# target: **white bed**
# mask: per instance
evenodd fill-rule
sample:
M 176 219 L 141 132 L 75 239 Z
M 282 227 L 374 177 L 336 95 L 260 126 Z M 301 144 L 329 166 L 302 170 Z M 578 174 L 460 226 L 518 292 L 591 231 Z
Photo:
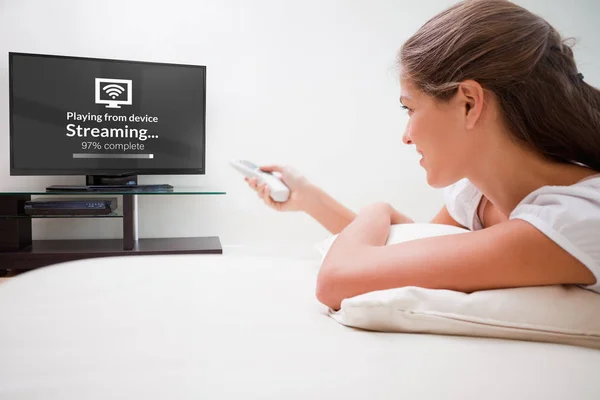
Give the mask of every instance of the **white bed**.
M 314 298 L 318 261 L 280 257 L 250 257 L 227 255 L 158 256 L 93 259 L 61 264 L 20 275 L 0 287 L 0 399 L 338 399 L 600 399 L 600 351 L 574 346 L 507 340 L 420 334 L 376 333 L 345 327 L 326 315 L 327 309 Z

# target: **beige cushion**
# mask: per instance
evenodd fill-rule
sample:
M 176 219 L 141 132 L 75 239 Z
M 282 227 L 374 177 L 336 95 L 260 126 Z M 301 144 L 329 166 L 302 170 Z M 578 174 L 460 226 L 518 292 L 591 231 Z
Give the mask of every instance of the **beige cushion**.
M 415 287 L 405 287 L 371 292 L 343 300 L 339 311 L 329 310 L 329 315 L 339 323 L 347 326 L 375 331 L 425 333 L 500 338 L 559 343 L 595 348 L 600 348 L 600 294 L 574 285 L 556 285 L 550 286 L 487 290 L 467 294 L 450 290 L 438 290 Z M 404 224 L 392 226 L 387 244 L 398 243 L 429 236 L 467 232 L 463 229 L 450 226 L 430 224 Z M 319 248 L 324 256 L 335 237 L 320 244 Z

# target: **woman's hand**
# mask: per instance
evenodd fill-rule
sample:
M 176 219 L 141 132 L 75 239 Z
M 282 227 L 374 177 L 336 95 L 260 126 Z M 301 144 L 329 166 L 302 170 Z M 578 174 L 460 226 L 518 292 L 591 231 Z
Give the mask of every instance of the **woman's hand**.
M 301 211 L 305 210 L 305 206 L 313 194 L 313 188 L 309 181 L 297 171 L 289 166 L 269 165 L 259 167 L 262 171 L 272 173 L 283 181 L 290 190 L 290 195 L 288 200 L 282 203 L 273 201 L 270 197 L 270 191 L 267 185 L 263 184 L 259 184 L 257 178 L 244 178 L 248 185 L 257 192 L 258 196 L 263 200 L 266 205 L 278 211 Z
M 368 205 L 362 208 L 353 222 L 348 225 L 340 234 L 337 241 L 345 244 L 344 251 L 348 251 L 354 246 L 380 246 L 385 245 L 388 237 L 391 225 L 407 223 L 414 223 L 412 219 L 394 209 L 389 203 L 381 202 L 378 202 Z
M 360 209 L 358 215 L 370 214 L 374 214 L 372 213 L 378 214 L 382 213 L 385 215 L 391 215 L 393 210 L 392 206 L 388 203 L 384 202 L 375 202 L 364 207 Z
M 334 245 L 344 253 L 361 246 L 379 246 L 384 245 L 387 239 L 391 225 L 391 216 L 395 210 L 390 204 L 382 202 L 377 202 L 361 208 L 357 216 L 339 235 L 334 244 L 330 249 L 330 253 L 334 252 Z
M 388 203 L 382 202 L 378 202 L 369 205 L 365 207 L 361 210 L 359 214 L 370 214 L 383 215 L 390 218 L 390 225 L 409 223 L 415 223 L 412 219 L 401 213 L 395 209 Z

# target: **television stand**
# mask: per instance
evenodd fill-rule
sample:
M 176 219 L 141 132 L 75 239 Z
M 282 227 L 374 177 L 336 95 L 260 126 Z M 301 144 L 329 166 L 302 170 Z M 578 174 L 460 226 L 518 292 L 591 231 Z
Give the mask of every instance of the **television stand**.
M 218 236 L 198 237 L 138 238 L 138 213 L 137 204 L 138 196 L 157 195 L 224 195 L 226 192 L 196 187 L 180 187 L 162 191 L 139 191 L 133 187 L 126 191 L 118 190 L 102 191 L 102 195 L 122 195 L 122 213 L 116 212 L 108 215 L 36 216 L 26 215 L 24 209 L 25 202 L 31 200 L 31 195 L 57 195 L 66 196 L 89 195 L 90 191 L 17 191 L 0 191 L 0 270 L 29 270 L 62 262 L 99 257 L 137 255 L 180 254 L 222 254 L 222 247 Z M 32 222 L 34 218 L 102 218 L 122 218 L 122 239 L 114 239 L 32 240 Z

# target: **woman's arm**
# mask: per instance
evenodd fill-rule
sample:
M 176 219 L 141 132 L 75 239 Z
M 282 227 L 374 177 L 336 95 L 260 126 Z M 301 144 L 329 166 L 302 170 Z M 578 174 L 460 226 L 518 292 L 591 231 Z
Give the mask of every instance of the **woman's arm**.
M 267 206 L 279 211 L 304 211 L 333 234 L 338 234 L 352 222 L 356 216 L 354 212 L 341 204 L 320 188 L 313 184 L 295 169 L 288 165 L 265 165 L 260 167 L 264 172 L 278 173 L 280 178 L 289 188 L 291 192 L 288 200 L 282 203 L 273 201 L 270 197 L 269 187 L 263 183 L 259 183 L 257 178 L 244 178 L 248 184 L 263 200 Z M 393 216 L 393 223 L 409 223 L 414 221 L 395 210 Z
M 355 213 L 341 204 L 320 188 L 312 184 L 304 191 L 306 191 L 301 209 L 312 217 L 326 229 L 333 234 L 336 234 L 343 230 L 356 217 Z
M 533 226 L 522 220 L 510 220 L 482 230 L 458 234 L 418 239 L 402 243 L 384 246 L 389 229 L 391 210 L 385 205 L 377 205 L 366 209 L 341 233 L 331 247 L 321 266 L 317 282 L 317 299 L 333 309 L 339 309 L 343 299 L 378 290 L 409 286 L 470 292 L 489 289 L 560 284 L 594 284 L 596 279 L 587 267 Z
M 429 223 L 436 224 L 441 224 L 454 226 L 459 227 L 464 229 L 468 229 L 468 228 L 457 222 L 450 214 L 445 204 L 438 213 L 434 217 Z
M 338 234 L 347 227 L 356 218 L 357 214 L 344 206 L 318 187 L 311 184 L 305 191 L 301 208 L 329 231 L 333 234 Z M 392 224 L 408 223 L 412 223 L 413 220 L 389 206 Z

